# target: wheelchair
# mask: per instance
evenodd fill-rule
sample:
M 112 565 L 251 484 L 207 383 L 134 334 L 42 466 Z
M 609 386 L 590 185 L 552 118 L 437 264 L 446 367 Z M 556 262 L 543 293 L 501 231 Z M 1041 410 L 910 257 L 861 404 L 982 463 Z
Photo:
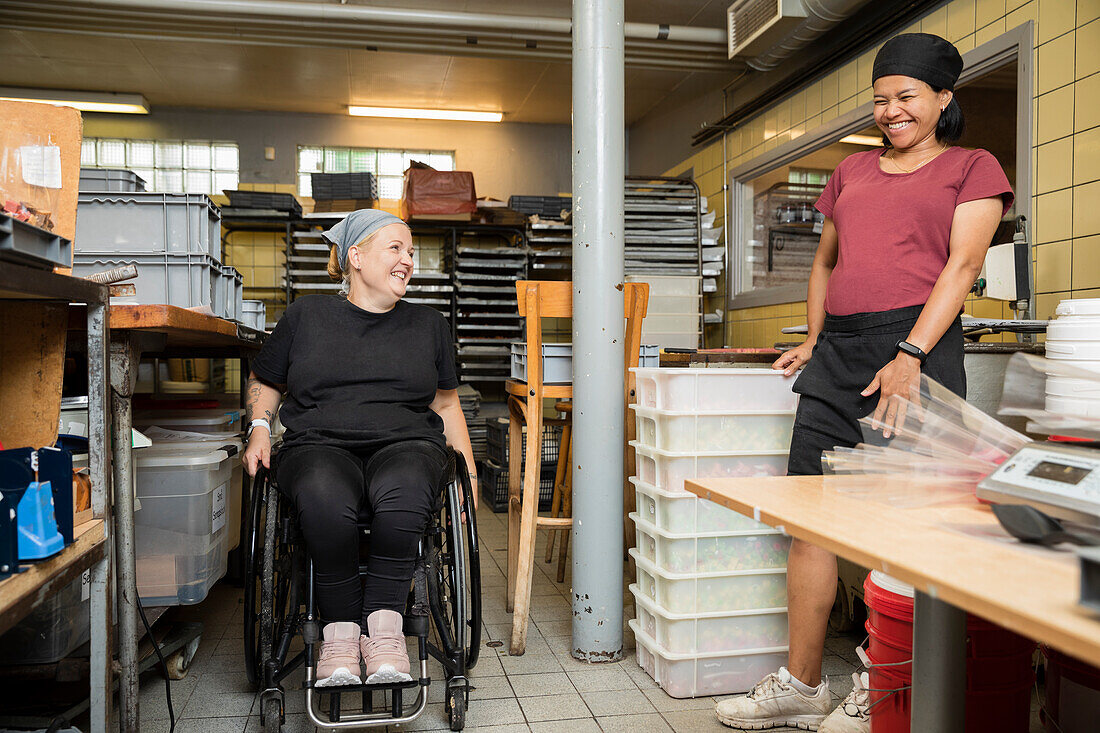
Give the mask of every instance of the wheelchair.
M 260 715 L 264 733 L 278 732 L 285 721 L 285 694 L 282 683 L 298 668 L 304 666 L 305 710 L 313 725 L 334 729 L 357 730 L 412 722 L 426 709 L 430 683 L 429 656 L 442 664 L 446 685 L 445 706 L 451 731 L 463 730 L 469 699 L 468 673 L 477 662 L 482 624 L 480 564 L 473 495 L 465 461 L 450 447 L 448 463 L 428 527 L 420 540 L 413 580 L 403 617 L 405 636 L 416 638 L 417 658 L 411 660 L 412 681 L 315 688 L 315 647 L 321 642 L 321 627 L 315 601 L 313 568 L 288 498 L 280 493 L 274 477 L 276 450 L 271 457 L 272 470 L 260 469 L 253 480 L 245 537 L 244 652 L 248 680 L 260 690 Z M 364 576 L 370 536 L 368 517 L 360 513 L 360 578 Z M 290 648 L 296 635 L 301 634 L 304 648 L 292 657 Z M 360 710 L 353 708 L 361 698 Z

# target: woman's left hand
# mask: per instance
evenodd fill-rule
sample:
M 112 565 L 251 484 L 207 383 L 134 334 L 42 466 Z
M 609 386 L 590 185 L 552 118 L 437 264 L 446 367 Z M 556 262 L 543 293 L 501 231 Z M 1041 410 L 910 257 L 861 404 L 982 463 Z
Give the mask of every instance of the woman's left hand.
M 917 358 L 900 352 L 894 359 L 877 372 L 873 380 L 861 393 L 864 397 L 871 396 L 876 391 L 880 391 L 880 398 L 872 418 L 876 424 L 881 424 L 884 438 L 889 438 L 900 431 L 903 425 L 907 409 L 906 401 L 910 398 L 913 389 L 920 386 L 920 362 Z

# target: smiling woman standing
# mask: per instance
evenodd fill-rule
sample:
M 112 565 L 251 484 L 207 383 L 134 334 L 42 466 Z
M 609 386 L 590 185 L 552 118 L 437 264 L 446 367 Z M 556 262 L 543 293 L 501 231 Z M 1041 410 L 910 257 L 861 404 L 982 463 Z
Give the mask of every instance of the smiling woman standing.
M 247 401 L 251 435 L 243 459 L 251 476 L 261 464 L 270 467 L 270 424 L 285 391 L 280 417 L 286 431 L 275 469 L 280 490 L 292 500 L 306 545 L 314 564 L 317 601 L 324 626 L 316 686 L 360 684 L 362 658 L 368 683 L 411 680 L 402 619 L 418 546 L 438 492 L 447 457 L 447 442 L 465 457 L 472 478 L 475 474 L 471 445 L 459 400 L 449 323 L 434 309 L 401 301 L 414 268 L 412 235 L 406 223 L 385 211 L 358 210 L 323 235 L 332 246 L 328 274 L 344 284 L 344 295 L 311 295 L 292 302 L 252 364 Z M 358 517 L 362 506 L 370 516 L 371 542 L 365 582 L 360 582 Z
M 807 288 L 808 337 L 805 343 L 783 354 L 773 366 L 790 374 L 805 366 L 793 389 L 800 397 L 789 455 L 788 475 L 821 475 L 821 452 L 863 442 L 858 419 L 872 413 L 884 422 L 884 437 L 889 437 L 898 419 L 896 396 L 908 397 L 923 373 L 965 397 L 961 308 L 981 268 L 999 221 L 1012 205 L 1013 193 L 1001 166 L 989 152 L 952 146 L 963 132 L 963 116 L 952 91 L 964 64 L 955 46 L 931 34 L 902 34 L 882 45 L 873 65 L 874 120 L 884 136 L 884 149 L 855 153 L 840 163 L 815 206 L 826 217 Z M 837 590 L 836 556 L 798 539 L 792 541 L 787 573 L 790 638 L 789 665 L 765 677 L 747 696 L 722 701 L 716 706 L 719 720 L 730 727 L 755 730 L 788 725 L 828 733 L 869 732 L 867 678 L 858 679 L 850 696 L 832 712 L 828 683 L 820 678 L 827 621 Z

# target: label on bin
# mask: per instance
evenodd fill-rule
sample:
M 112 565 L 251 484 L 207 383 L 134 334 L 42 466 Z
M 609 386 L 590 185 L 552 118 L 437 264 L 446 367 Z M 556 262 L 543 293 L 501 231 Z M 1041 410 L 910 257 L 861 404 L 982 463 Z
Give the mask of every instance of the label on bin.
M 85 570 L 81 577 L 81 600 L 82 602 L 90 599 L 90 570 Z
M 214 489 L 212 496 L 212 533 L 215 533 L 226 525 L 226 490 L 227 486 L 223 484 Z

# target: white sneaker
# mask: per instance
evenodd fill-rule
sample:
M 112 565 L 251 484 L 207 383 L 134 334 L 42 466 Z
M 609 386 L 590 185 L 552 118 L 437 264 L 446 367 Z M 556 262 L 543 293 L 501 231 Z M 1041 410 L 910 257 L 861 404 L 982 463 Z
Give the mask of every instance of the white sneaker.
M 743 730 L 760 730 L 783 726 L 794 727 L 805 730 L 816 731 L 829 712 L 831 701 L 827 682 L 823 682 L 812 695 L 805 695 L 794 687 L 791 674 L 784 666 L 778 672 L 766 675 L 746 696 L 719 701 L 716 706 L 716 714 L 721 723 L 730 727 Z
M 864 672 L 860 674 L 853 673 L 854 688 L 845 699 L 822 723 L 818 729 L 819 733 L 870 733 L 869 700 L 869 684 L 868 673 Z

